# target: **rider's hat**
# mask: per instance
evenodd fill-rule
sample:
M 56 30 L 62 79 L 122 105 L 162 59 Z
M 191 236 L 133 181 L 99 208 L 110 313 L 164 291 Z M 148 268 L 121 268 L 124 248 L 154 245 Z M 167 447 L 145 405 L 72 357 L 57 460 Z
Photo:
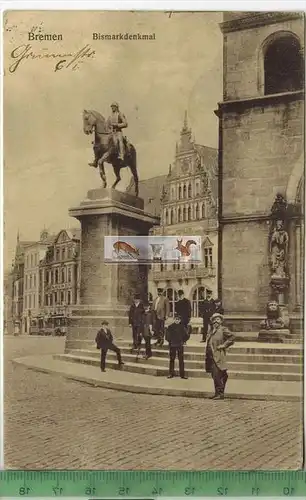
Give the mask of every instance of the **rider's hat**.
M 112 106 L 119 108 L 119 106 L 118 102 L 115 102 L 115 101 L 111 103 L 111 107 L 114 107 Z

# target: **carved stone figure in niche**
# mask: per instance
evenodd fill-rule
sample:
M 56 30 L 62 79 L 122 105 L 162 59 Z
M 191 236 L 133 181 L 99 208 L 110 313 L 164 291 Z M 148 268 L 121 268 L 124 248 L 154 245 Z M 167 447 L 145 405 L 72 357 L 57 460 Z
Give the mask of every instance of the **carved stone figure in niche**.
M 265 320 L 262 321 L 260 325 L 262 329 L 271 330 L 275 330 L 287 328 L 288 326 L 282 317 L 281 313 L 281 309 L 276 301 L 269 301 L 267 305 L 266 312 L 266 316 Z
M 274 202 L 271 209 L 271 215 L 275 218 L 281 219 L 285 219 L 287 210 L 287 202 L 283 195 L 279 194 L 277 194 Z
M 289 240 L 288 233 L 285 231 L 283 226 L 284 224 L 282 220 L 277 220 L 276 224 L 271 236 L 270 243 L 270 251 L 271 269 L 273 274 L 279 277 L 286 277 L 286 273 L 288 261 L 288 246 Z

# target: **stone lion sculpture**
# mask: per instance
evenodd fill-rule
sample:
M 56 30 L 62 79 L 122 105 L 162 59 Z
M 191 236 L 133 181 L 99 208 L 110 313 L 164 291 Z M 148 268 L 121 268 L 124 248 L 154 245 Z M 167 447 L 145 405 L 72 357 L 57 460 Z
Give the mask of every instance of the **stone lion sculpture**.
M 284 319 L 283 319 L 281 314 L 281 310 L 278 303 L 275 301 L 269 301 L 266 308 L 266 316 L 265 320 L 262 321 L 260 325 L 262 329 L 268 329 L 266 330 L 277 329 L 281 329 L 286 328 L 286 325 Z

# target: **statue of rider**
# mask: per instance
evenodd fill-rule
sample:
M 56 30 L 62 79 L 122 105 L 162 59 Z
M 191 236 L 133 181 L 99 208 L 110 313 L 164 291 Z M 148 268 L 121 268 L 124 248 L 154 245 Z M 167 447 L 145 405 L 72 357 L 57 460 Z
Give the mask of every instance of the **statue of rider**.
M 110 107 L 111 107 L 112 112 L 107 120 L 107 126 L 110 130 L 112 135 L 112 139 L 115 146 L 118 150 L 118 159 L 122 161 L 124 160 L 124 149 L 123 136 L 122 129 L 128 127 L 127 119 L 123 113 L 119 109 L 119 105 L 117 102 L 113 102 Z M 93 145 L 94 152 L 95 158 L 94 162 L 89 163 L 88 165 L 96 168 L 98 164 L 99 155 L 100 149 L 100 144 L 98 143 Z
M 118 148 L 119 152 L 118 158 L 123 161 L 124 159 L 124 149 L 123 136 L 122 129 L 127 128 L 128 126 L 127 120 L 125 116 L 119 109 L 119 105 L 117 102 L 113 102 L 111 105 L 112 112 L 107 121 L 108 126 L 112 131 L 112 135 L 115 146 Z

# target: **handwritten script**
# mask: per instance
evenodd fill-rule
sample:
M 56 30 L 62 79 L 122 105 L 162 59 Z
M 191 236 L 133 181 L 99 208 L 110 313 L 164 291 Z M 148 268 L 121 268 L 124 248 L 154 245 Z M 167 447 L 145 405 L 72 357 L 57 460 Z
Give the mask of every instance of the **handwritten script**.
M 77 70 L 83 62 L 89 59 L 93 59 L 95 55 L 95 51 L 88 45 L 85 46 L 77 52 L 58 53 L 50 52 L 47 48 L 43 48 L 40 52 L 35 52 L 30 44 L 24 44 L 17 47 L 11 52 L 10 57 L 13 61 L 9 67 L 10 74 L 16 72 L 22 64 L 30 60 L 40 60 L 45 59 L 54 60 L 55 63 L 53 67 L 53 71 L 60 71 L 66 69 Z

